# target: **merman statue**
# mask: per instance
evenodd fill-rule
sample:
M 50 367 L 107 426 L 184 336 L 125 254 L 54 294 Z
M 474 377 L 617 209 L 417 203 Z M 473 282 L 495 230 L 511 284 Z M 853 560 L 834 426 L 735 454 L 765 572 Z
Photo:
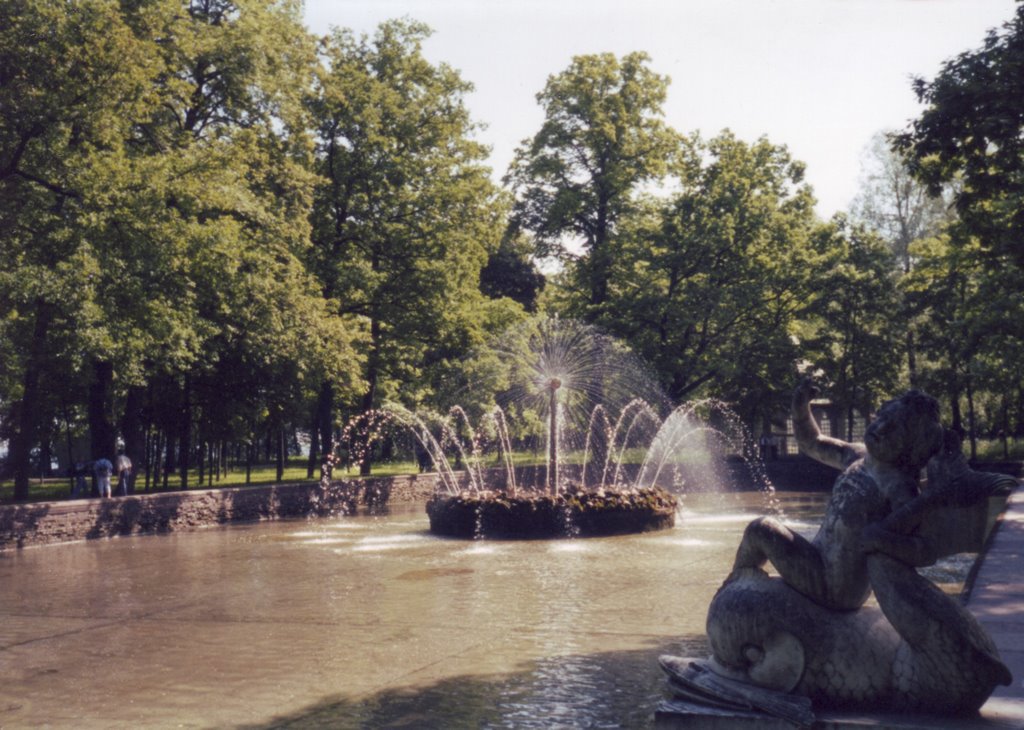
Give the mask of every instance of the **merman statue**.
M 745 529 L 732 571 L 708 608 L 707 632 L 713 655 L 704 661 L 662 656 L 661 663 L 677 696 L 687 701 L 763 711 L 805 726 L 813 721 L 813 709 L 837 708 L 968 713 L 977 711 L 997 685 L 1010 683 L 1011 677 L 988 636 L 969 612 L 915 570 L 950 554 L 980 550 L 985 538 L 989 495 L 1017 485 L 1013 478 L 970 470 L 955 432 L 942 429 L 937 401 L 915 390 L 883 405 L 865 433 L 864 443 L 849 443 L 821 434 L 809 406 L 818 389 L 807 379 L 795 389 L 792 406 L 795 436 L 803 452 L 842 471 L 835 483 L 820 528 L 810 541 L 771 517 L 756 519 Z M 864 605 L 873 590 L 878 606 Z M 927 471 L 927 484 L 920 489 L 921 473 Z M 764 570 L 769 564 L 778 575 L 772 577 Z

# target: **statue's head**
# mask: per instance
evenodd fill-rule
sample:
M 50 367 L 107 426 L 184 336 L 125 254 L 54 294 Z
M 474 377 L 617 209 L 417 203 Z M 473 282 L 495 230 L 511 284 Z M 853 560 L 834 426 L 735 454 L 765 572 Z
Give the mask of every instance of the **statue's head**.
M 933 398 L 914 389 L 899 398 L 889 401 L 882 405 L 865 433 L 865 444 L 872 457 L 878 461 L 909 469 L 922 469 L 928 461 L 942 447 L 944 431 L 940 422 L 938 402 Z

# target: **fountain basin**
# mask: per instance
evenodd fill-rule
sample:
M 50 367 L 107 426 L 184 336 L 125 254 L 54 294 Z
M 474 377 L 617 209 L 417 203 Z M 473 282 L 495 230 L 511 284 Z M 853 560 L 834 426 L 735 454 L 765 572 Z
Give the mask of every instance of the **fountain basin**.
M 466 539 L 548 539 L 566 537 L 596 537 L 640 533 L 671 528 L 674 524 L 678 504 L 674 496 L 660 487 L 625 490 L 605 490 L 567 489 L 557 495 L 536 491 L 520 492 L 514 496 L 500 492 L 465 491 L 455 495 L 436 493 L 426 505 L 431 532 L 438 535 Z

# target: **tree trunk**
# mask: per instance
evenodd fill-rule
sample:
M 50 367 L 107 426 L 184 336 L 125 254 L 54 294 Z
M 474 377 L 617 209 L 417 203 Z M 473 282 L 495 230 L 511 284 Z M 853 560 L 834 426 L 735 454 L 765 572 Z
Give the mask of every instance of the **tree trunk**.
M 963 420 L 960 405 L 960 394 L 957 390 L 950 394 L 951 418 L 951 423 L 950 428 L 962 436 L 964 435 L 965 431 L 963 427 Z
M 592 241 L 589 255 L 590 263 L 590 304 L 594 310 L 588 318 L 592 321 L 597 318 L 601 306 L 606 302 L 608 295 L 608 283 L 610 276 L 612 259 L 608 241 L 609 226 L 608 213 L 608 200 L 603 194 L 598 202 L 597 220 L 596 229 Z
M 201 435 L 197 447 L 197 468 L 198 486 L 200 489 L 204 485 L 206 475 L 205 442 Z
M 1001 427 L 999 432 L 1002 448 L 1004 461 L 1009 459 L 1009 445 L 1008 441 L 1010 429 L 1009 424 L 1009 397 L 1004 393 L 1001 400 Z
M 371 344 L 369 356 L 367 360 L 367 390 L 362 399 L 362 412 L 365 419 L 363 433 L 357 435 L 360 452 L 359 475 L 366 476 L 371 475 L 372 457 L 371 430 L 369 426 L 369 419 L 374 408 L 379 377 L 378 344 L 381 334 L 380 322 L 375 318 L 370 324 Z
M 52 465 L 53 455 L 51 438 L 49 434 L 43 434 L 40 441 L 39 476 L 41 480 L 48 477 L 52 476 Z
M 132 461 L 133 467 L 129 479 L 129 493 L 134 492 L 139 464 L 146 459 L 146 434 L 147 428 L 144 422 L 144 410 L 145 390 L 140 386 L 131 386 L 128 390 L 123 415 L 121 419 L 121 432 L 124 443 L 126 456 Z
M 116 433 L 111 416 L 113 411 L 112 402 L 113 362 L 97 360 L 93 362 L 93 380 L 89 387 L 88 413 L 90 434 L 91 454 L 93 459 L 105 458 L 113 462 L 115 458 L 116 446 Z
M 1018 386 L 1016 397 L 1015 415 L 1013 428 L 1011 432 L 1016 439 L 1024 435 L 1024 387 Z
M 318 459 L 321 469 L 320 477 L 323 477 L 323 462 L 333 451 L 333 412 L 334 390 L 333 383 L 326 379 L 322 385 L 319 393 L 314 416 L 313 426 L 311 430 L 312 443 L 317 445 L 318 451 L 323 457 Z M 312 457 L 312 444 L 310 465 L 315 466 Z M 312 478 L 312 471 L 308 476 Z
M 156 448 L 156 434 L 151 427 L 146 429 L 146 438 L 145 457 L 143 465 L 144 473 L 144 490 L 148 492 L 150 487 L 151 481 L 152 465 L 158 462 L 158 457 L 154 459 Z
M 967 385 L 966 390 L 968 409 L 968 430 L 970 446 L 970 460 L 976 459 L 977 453 L 977 443 L 976 422 L 974 400 L 974 391 L 972 379 L 969 370 L 968 372 Z
M 279 484 L 283 479 L 286 458 L 286 446 L 285 429 L 283 424 L 277 426 L 276 460 L 276 480 Z
M 909 383 L 912 388 L 918 388 L 919 378 L 917 368 L 917 363 L 914 334 L 912 330 L 908 328 L 906 335 L 907 358 Z
M 182 490 L 188 490 L 188 474 L 190 463 L 192 412 L 191 414 L 191 389 L 190 376 L 186 375 L 183 380 L 182 387 L 182 403 L 179 418 L 179 468 Z
M 166 491 L 169 487 L 169 478 L 171 473 L 176 470 L 176 461 L 177 445 L 172 434 L 165 430 L 163 438 L 165 457 L 162 476 L 162 488 Z
M 17 428 L 10 442 L 10 458 L 14 475 L 14 500 L 24 500 L 28 498 L 28 489 L 31 469 L 30 458 L 31 450 L 38 431 L 40 403 L 40 379 L 42 368 L 46 355 L 46 341 L 53 310 L 49 304 L 40 299 L 36 301 L 34 326 L 22 381 L 23 388 L 22 397 L 17 409 Z
M 307 463 L 307 479 L 312 479 L 314 475 L 319 455 L 319 430 L 316 409 L 315 407 L 310 423 L 309 434 L 310 439 Z
M 62 413 L 65 424 L 65 429 L 67 456 L 68 460 L 67 468 L 72 490 L 74 489 L 75 479 L 75 467 L 76 461 L 73 451 L 73 440 L 69 409 L 66 400 L 62 400 Z

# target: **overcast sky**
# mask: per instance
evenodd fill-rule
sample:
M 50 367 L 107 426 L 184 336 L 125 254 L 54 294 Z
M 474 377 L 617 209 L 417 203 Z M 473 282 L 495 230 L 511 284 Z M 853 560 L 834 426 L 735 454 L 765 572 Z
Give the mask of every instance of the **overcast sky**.
M 383 20 L 407 16 L 428 23 L 435 33 L 423 46 L 429 60 L 453 65 L 476 89 L 467 99 L 474 119 L 488 126 L 479 137 L 492 148 L 491 163 L 497 179 L 504 173 L 518 144 L 538 131 L 543 116 L 535 98 L 549 76 L 565 69 L 573 56 L 585 53 L 646 51 L 651 57 L 652 70 L 672 78 L 665 110 L 668 123 L 683 132 L 698 130 L 708 138 L 727 126 L 748 142 L 764 135 L 807 164 L 807 177 L 819 199 L 818 212 L 824 217 L 847 208 L 856 193 L 864 149 L 873 133 L 884 128 L 901 128 L 920 111 L 909 82 L 913 76 L 933 77 L 944 60 L 981 45 L 987 30 L 1010 20 L 1015 8 L 1012 0 L 605 0 L 306 0 L 306 22 L 311 31 L 325 35 L 333 25 L 371 34 Z

